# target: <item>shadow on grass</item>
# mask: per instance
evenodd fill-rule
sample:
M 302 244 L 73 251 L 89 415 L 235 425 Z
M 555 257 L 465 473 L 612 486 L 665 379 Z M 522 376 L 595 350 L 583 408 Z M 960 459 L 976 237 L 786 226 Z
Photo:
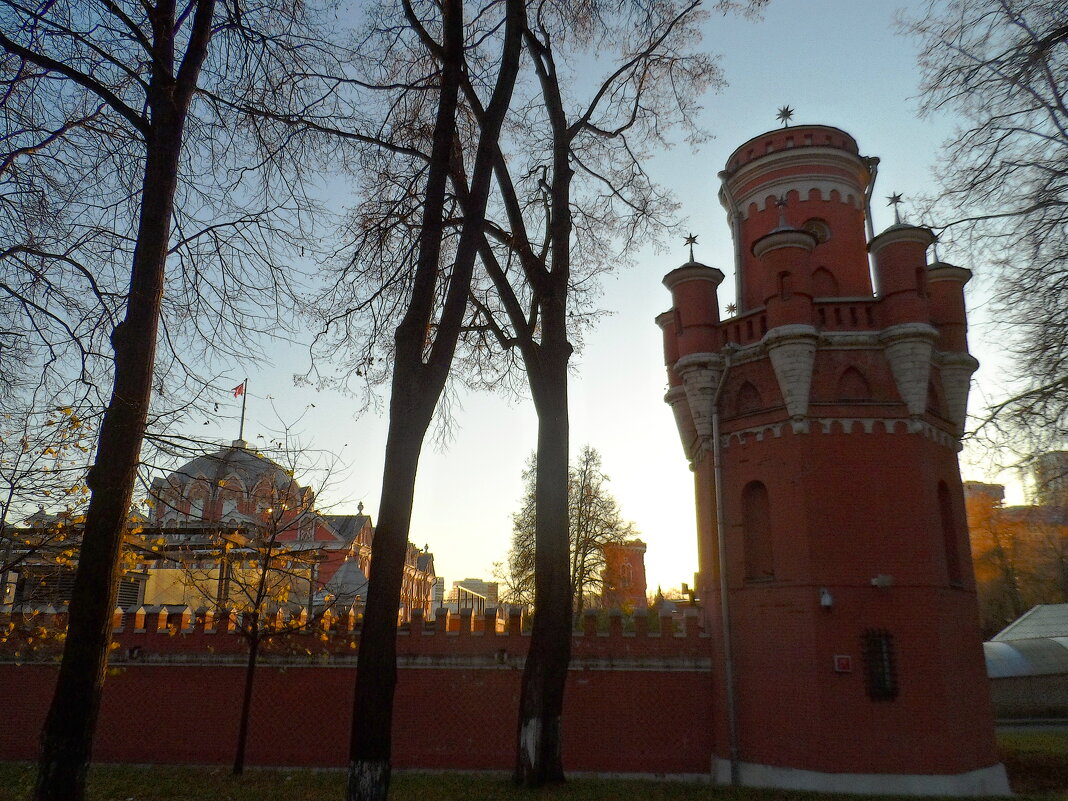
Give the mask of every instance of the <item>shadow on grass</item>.
M 225 767 L 95 765 L 90 773 L 89 801 L 342 801 L 346 776 L 341 770 L 279 769 L 251 769 L 242 777 L 233 777 Z M 719 788 L 710 785 L 678 782 L 580 778 L 535 792 L 513 786 L 506 776 L 485 774 L 432 774 L 400 773 L 394 779 L 390 801 L 710 801 L 810 801 L 824 796 L 786 791 Z M 999 734 L 1000 753 L 1019 801 L 1068 801 L 1068 732 L 1021 732 Z M 0 801 L 28 801 L 32 791 L 35 766 L 27 763 L 0 763 Z M 836 796 L 843 801 L 862 797 Z

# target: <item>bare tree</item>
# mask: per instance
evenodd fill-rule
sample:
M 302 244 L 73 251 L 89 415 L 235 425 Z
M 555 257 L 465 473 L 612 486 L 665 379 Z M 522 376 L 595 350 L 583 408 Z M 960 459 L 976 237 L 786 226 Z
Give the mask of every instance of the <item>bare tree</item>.
M 512 140 L 501 144 L 495 168 L 499 216 L 488 225 L 481 255 L 487 281 L 473 296 L 483 326 L 507 353 L 519 354 L 539 420 L 535 503 L 534 594 L 535 613 L 520 702 L 515 781 L 534 786 L 563 779 L 560 725 L 569 656 L 572 607 L 569 551 L 567 372 L 574 344 L 598 313 L 593 305 L 598 274 L 626 261 L 628 250 L 638 241 L 653 239 L 670 228 L 675 207 L 668 193 L 653 184 L 642 163 L 652 149 L 669 145 L 669 132 L 682 127 L 694 142 L 704 135 L 691 122 L 700 93 L 722 81 L 714 59 L 694 49 L 699 39 L 700 3 L 538 3 L 523 40 L 533 66 L 533 83 Z M 591 50 L 605 56 L 604 45 L 611 42 L 613 57 L 603 80 L 575 82 L 572 76 Z M 478 104 L 469 99 L 476 120 Z
M 380 334 L 395 324 L 389 361 L 391 380 L 388 430 L 378 526 L 372 546 L 373 565 L 358 655 L 347 798 L 368 801 L 385 800 L 389 789 L 393 695 L 396 682 L 396 627 L 417 471 L 422 444 L 446 384 L 464 325 L 472 278 L 493 171 L 493 156 L 518 73 L 524 17 L 522 0 L 492 3 L 467 24 L 462 0 L 446 0 L 441 4 L 403 2 L 401 9 L 379 9 L 369 35 L 385 49 L 374 51 L 379 79 L 360 82 L 365 91 L 384 95 L 376 104 L 387 113 L 371 135 L 357 125 L 347 138 L 357 143 L 362 178 L 378 199 L 357 215 L 355 253 L 341 280 L 342 287 L 371 285 L 371 301 L 344 299 L 345 312 L 329 321 L 347 332 L 353 306 L 375 313 L 384 302 L 387 312 L 371 325 L 371 348 L 381 344 Z M 458 134 L 458 101 L 468 44 L 485 48 L 496 68 L 486 85 L 486 117 L 472 144 L 474 157 L 467 173 Z M 448 180 L 454 166 L 469 177 L 468 205 L 450 243 Z M 370 370 L 371 357 L 366 356 L 363 369 Z
M 310 544 L 293 538 L 301 527 L 314 521 L 315 511 L 302 502 L 297 492 L 283 492 L 262 512 L 259 524 L 230 530 L 216 525 L 204 536 L 173 543 L 165 542 L 158 552 L 159 557 L 173 561 L 194 597 L 211 599 L 211 612 L 216 616 L 239 615 L 236 631 L 246 645 L 247 657 L 232 771 L 236 775 L 243 774 L 259 655 L 266 645 L 281 638 L 314 630 L 332 604 L 312 604 L 318 553 Z M 145 530 L 141 536 L 155 538 L 157 531 Z M 159 532 L 165 540 L 169 532 Z M 298 490 L 294 481 L 291 489 Z
M 285 314 L 269 303 L 289 288 L 273 257 L 299 241 L 309 204 L 296 183 L 278 168 L 286 143 L 266 129 L 238 124 L 233 98 L 286 106 L 303 100 L 291 77 L 322 74 L 317 63 L 331 37 L 311 28 L 310 8 L 301 3 L 275 0 L 253 6 L 216 0 L 64 2 L 27 6 L 15 0 L 0 2 L 0 106 L 4 152 L 0 154 L 0 224 L 5 228 L 0 303 L 6 339 L 41 355 L 28 365 L 73 375 L 94 389 L 103 412 L 94 462 L 86 482 L 91 492 L 59 679 L 44 731 L 36 799 L 82 799 L 106 660 L 119 556 L 153 390 L 164 399 L 164 375 L 197 376 L 196 357 L 249 351 L 253 332 L 284 326 Z
M 36 559 L 62 546 L 68 538 L 69 526 L 40 527 L 31 545 L 13 530 L 13 526 L 23 523 L 32 510 L 48 508 L 61 510 L 67 521 L 74 521 L 83 512 L 88 491 L 84 481 L 85 468 L 90 458 L 93 430 L 70 406 L 35 409 L 31 398 L 30 407 L 10 406 L 0 417 L 0 598 L 9 571 L 27 559 Z
M 576 463 L 570 467 L 568 479 L 568 499 L 571 603 L 574 620 L 580 617 L 589 596 L 599 593 L 605 560 L 603 549 L 605 545 L 621 542 L 636 535 L 632 524 L 623 520 L 616 501 L 607 488 L 609 477 L 603 472 L 600 453 L 588 445 L 583 447 Z M 536 457 L 532 455 L 523 474 L 525 489 L 520 510 L 513 515 L 513 533 L 505 580 L 512 603 L 533 603 L 534 577 L 536 473 Z
M 922 18 L 904 21 L 903 28 L 921 42 L 922 89 L 926 113 L 949 110 L 965 121 L 944 148 L 940 169 L 941 191 L 930 214 L 947 246 L 960 243 L 991 265 L 997 313 L 1009 325 L 1015 345 L 1013 368 L 1017 382 L 1015 394 L 993 407 L 993 418 L 1034 453 L 1068 435 L 1068 329 L 1063 311 L 1068 305 L 1068 159 L 1068 9 L 1053 0 L 933 0 Z
M 1038 593 L 1035 603 L 1068 603 L 1068 509 L 1062 507 L 1042 510 L 1038 513 L 1042 519 L 1035 522 L 1035 582 Z
M 697 51 L 699 4 L 590 2 L 525 4 L 520 29 L 529 70 L 523 75 L 504 126 L 486 98 L 510 62 L 476 45 L 465 48 L 447 196 L 440 207 L 451 215 L 441 230 L 459 265 L 465 264 L 467 233 L 478 230 L 481 271 L 473 273 L 459 329 L 454 376 L 466 385 L 516 387 L 515 375 L 525 375 L 539 418 L 536 506 L 536 610 L 532 643 L 525 669 L 516 778 L 532 786 L 563 778 L 559 733 L 571 632 L 567 488 L 568 433 L 567 372 L 574 345 L 596 314 L 597 275 L 626 260 L 629 246 L 669 227 L 675 207 L 668 194 L 654 185 L 642 165 L 650 150 L 668 143 L 668 131 L 682 125 L 695 140 L 702 135 L 690 123 L 700 93 L 720 80 L 714 60 Z M 439 160 L 430 156 L 428 110 L 416 102 L 428 86 L 422 60 L 408 49 L 399 65 L 369 48 L 386 70 L 377 85 L 402 92 L 402 100 L 389 105 L 389 141 L 361 153 L 361 164 L 378 178 L 364 187 L 367 201 L 353 228 L 357 252 L 384 256 L 339 273 L 325 343 L 351 334 L 361 311 L 378 325 L 407 308 L 409 266 L 419 262 L 409 243 L 426 227 L 418 209 Z M 395 358 L 391 419 L 406 420 L 397 404 L 404 358 L 399 333 L 391 349 L 379 338 L 353 350 L 353 371 L 378 380 Z M 440 42 L 438 12 L 422 16 L 406 5 L 405 21 L 376 27 L 394 42 L 405 42 L 404 25 L 413 30 L 444 73 L 450 66 Z M 418 345 L 427 364 L 455 317 L 438 312 L 419 316 Z M 471 19 L 469 40 L 484 44 L 500 28 L 501 4 L 491 4 Z M 615 59 L 601 83 L 587 79 L 592 53 L 604 55 L 609 43 Z M 476 175 L 488 149 L 496 186 L 487 207 Z M 397 599 L 393 591 L 382 602 L 392 617 Z M 410 494 L 388 496 L 403 501 L 409 514 Z M 358 698 L 361 719 L 369 708 Z M 455 275 L 441 287 L 456 288 Z M 574 97 L 593 84 L 584 99 Z
M 1037 604 L 1056 604 L 1068 601 L 1068 513 L 1064 506 L 1046 505 L 1004 507 L 999 493 L 975 492 L 967 498 L 968 521 L 982 629 L 985 636 L 992 636 Z
M 981 495 L 968 500 L 968 520 L 982 627 L 985 636 L 991 636 L 1025 612 L 1029 607 L 1025 600 L 1025 587 L 1030 567 L 1027 550 L 1027 529 L 1016 521 L 1008 520 L 1001 502 L 993 497 Z

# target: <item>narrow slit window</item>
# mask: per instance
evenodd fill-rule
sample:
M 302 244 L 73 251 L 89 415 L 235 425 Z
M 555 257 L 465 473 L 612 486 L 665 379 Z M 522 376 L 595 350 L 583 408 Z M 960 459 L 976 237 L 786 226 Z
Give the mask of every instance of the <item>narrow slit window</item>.
M 743 520 L 743 547 L 745 570 L 745 579 L 751 581 L 763 581 L 775 579 L 769 495 L 766 486 L 757 480 L 746 485 L 742 494 Z

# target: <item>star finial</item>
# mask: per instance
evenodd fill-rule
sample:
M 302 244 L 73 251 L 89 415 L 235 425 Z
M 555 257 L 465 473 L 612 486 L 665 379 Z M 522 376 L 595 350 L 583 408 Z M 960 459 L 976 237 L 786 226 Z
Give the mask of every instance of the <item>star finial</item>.
M 697 243 L 698 237 L 692 234 L 688 234 L 685 238 L 684 243 L 689 246 L 689 257 L 690 263 L 694 261 L 693 245 Z
M 793 118 L 794 111 L 790 106 L 784 105 L 778 109 L 777 118 L 782 123 L 784 128 L 789 126 L 789 121 Z
M 735 303 L 731 303 L 726 306 L 726 311 L 728 315 L 733 316 L 737 311 L 737 306 Z
M 784 194 L 778 197 L 775 202 L 776 207 L 779 209 L 779 219 L 778 226 L 780 229 L 784 229 L 788 227 L 785 216 L 785 209 L 788 204 L 787 196 Z
M 900 224 L 901 222 L 899 208 L 899 204 L 902 203 L 902 194 L 898 193 L 893 193 L 887 197 L 888 202 L 887 205 L 892 205 L 894 208 L 895 220 L 895 224 Z

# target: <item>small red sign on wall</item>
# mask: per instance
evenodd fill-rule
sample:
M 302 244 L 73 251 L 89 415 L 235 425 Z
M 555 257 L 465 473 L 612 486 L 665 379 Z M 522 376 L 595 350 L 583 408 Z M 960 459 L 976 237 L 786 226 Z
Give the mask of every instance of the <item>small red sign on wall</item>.
M 838 673 L 851 673 L 853 669 L 852 666 L 852 659 L 851 655 L 836 654 L 833 658 L 834 671 Z

